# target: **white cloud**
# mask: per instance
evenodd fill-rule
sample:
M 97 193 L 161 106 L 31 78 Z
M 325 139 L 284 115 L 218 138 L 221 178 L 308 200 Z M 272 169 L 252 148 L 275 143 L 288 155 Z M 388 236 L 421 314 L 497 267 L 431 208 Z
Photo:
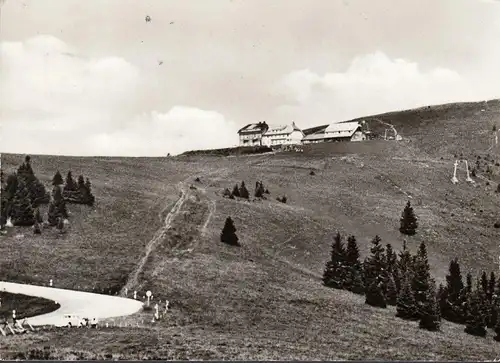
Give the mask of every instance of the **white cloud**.
M 341 73 L 327 73 L 321 76 L 308 69 L 295 71 L 285 76 L 278 86 L 281 93 L 289 96 L 290 102 L 280 108 L 279 113 L 298 121 L 303 127 L 312 125 L 345 120 L 366 115 L 427 105 L 466 100 L 480 100 L 499 96 L 490 83 L 483 85 L 470 82 L 455 71 L 443 68 L 437 68 L 429 70 L 421 70 L 417 64 L 403 59 L 391 59 L 380 51 L 353 59 L 346 71 Z
M 219 148 L 234 146 L 238 142 L 236 133 L 238 128 L 235 124 L 226 120 L 223 115 L 213 111 L 200 110 L 196 108 L 176 106 L 164 114 L 154 111 L 148 114 L 141 115 L 131 122 L 129 126 L 112 133 L 94 135 L 91 140 L 95 146 L 95 152 L 100 153 L 109 150 L 116 155 L 156 155 L 177 154 L 187 150 Z
M 2 112 L 1 129 L 1 151 L 7 152 L 82 155 L 163 155 L 198 148 L 223 147 L 234 143 L 236 126 L 216 112 L 178 106 L 165 113 L 141 109 L 141 102 L 155 91 L 155 83 L 145 72 L 121 58 L 113 57 L 90 59 L 80 56 L 77 51 L 55 37 L 49 36 L 38 36 L 22 42 L 0 42 L 2 65 L 0 76 L 0 105 Z

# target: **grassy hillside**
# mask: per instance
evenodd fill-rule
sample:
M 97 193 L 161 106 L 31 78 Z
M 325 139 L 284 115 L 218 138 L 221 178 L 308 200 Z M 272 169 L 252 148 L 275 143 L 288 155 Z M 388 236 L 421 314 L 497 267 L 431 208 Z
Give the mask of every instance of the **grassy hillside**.
M 499 230 L 492 227 L 499 218 L 500 194 L 495 193 L 498 150 L 488 151 L 485 139 L 493 121 L 500 116 L 500 103 L 494 100 L 486 112 L 483 104 L 448 105 L 377 116 L 386 122 L 390 120 L 406 140 L 306 146 L 304 153 L 284 153 L 227 157 L 188 155 L 165 159 L 141 158 L 81 158 L 32 156 L 33 168 L 47 183 L 58 168 L 64 175 L 70 168 L 75 176 L 82 173 L 91 178 L 97 202 L 94 208 L 70 205 L 70 230 L 63 237 L 46 231 L 40 236 L 34 236 L 30 230 L 17 228 L 0 238 L 0 270 L 4 279 L 45 283 L 53 277 L 57 286 L 89 290 L 123 284 L 142 258 L 146 259 L 135 286 L 141 295 L 149 288 L 158 300 L 170 299 L 169 319 L 132 329 L 62 333 L 48 332 L 24 340 L 17 338 L 0 343 L 0 348 L 13 356 L 29 346 L 54 345 L 62 355 L 77 348 L 89 356 L 111 354 L 132 359 L 145 357 L 207 359 L 492 359 L 500 355 L 500 345 L 489 335 L 485 340 L 465 334 L 462 326 L 444 322 L 441 334 L 419 330 L 417 324 L 395 319 L 393 309 L 379 310 L 365 306 L 363 297 L 321 286 L 321 276 L 336 231 L 357 236 L 363 258 L 368 253 L 370 240 L 377 234 L 399 251 L 404 240 L 398 230 L 400 214 L 407 200 L 411 199 L 420 223 L 417 235 L 405 238 L 413 252 L 421 241 L 427 242 L 432 273 L 440 280 L 444 279 L 450 259 L 458 257 L 464 271 L 497 270 Z M 481 157 L 475 185 L 467 184 L 462 171 L 458 185 L 450 183 L 455 152 L 465 146 L 469 147 L 471 160 Z M 268 200 L 246 202 L 222 198 L 222 191 L 244 180 L 252 194 L 256 182 L 262 180 L 271 193 Z M 233 218 L 242 247 L 230 247 L 220 243 L 219 235 L 227 215 Z M 22 161 L 22 155 L 3 155 L 2 164 L 11 170 Z M 147 313 L 129 319 L 133 322 L 152 317 Z M 286 205 L 275 200 L 281 194 L 288 197 Z M 170 228 L 161 229 L 166 217 Z M 485 172 L 488 165 L 493 173 Z
M 1 306 L 0 307 L 0 321 L 4 321 L 6 320 L 11 321 L 12 317 L 12 311 L 16 309 L 16 317 L 18 320 L 30 317 L 48 313 L 55 311 L 61 306 L 57 303 L 47 299 L 28 296 L 20 294 L 14 294 L 0 291 Z

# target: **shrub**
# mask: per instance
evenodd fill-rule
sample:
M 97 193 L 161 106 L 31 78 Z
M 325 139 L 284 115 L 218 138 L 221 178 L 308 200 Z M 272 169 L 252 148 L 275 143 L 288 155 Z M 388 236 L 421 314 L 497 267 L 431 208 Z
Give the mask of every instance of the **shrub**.
M 500 228 L 500 222 L 495 222 L 494 224 L 494 228 Z
M 315 173 L 312 169 L 309 174 L 309 175 L 314 176 L 315 174 Z

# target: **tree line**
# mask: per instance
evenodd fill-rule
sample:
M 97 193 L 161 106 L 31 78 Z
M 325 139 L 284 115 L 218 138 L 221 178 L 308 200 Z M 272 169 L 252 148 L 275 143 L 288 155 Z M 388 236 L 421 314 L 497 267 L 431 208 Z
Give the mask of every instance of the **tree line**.
M 26 156 L 23 163 L 18 167 L 17 171 L 7 176 L 0 169 L 1 197 L 0 220 L 0 228 L 4 228 L 9 222 L 14 226 L 33 226 L 35 234 L 41 233 L 41 225 L 57 226 L 59 230 L 63 230 L 65 221 L 69 218 L 66 202 L 92 205 L 95 200 L 91 190 L 91 184 L 89 179 L 85 182 L 83 176 L 78 177 L 78 182 L 74 182 L 70 171 L 65 184 L 62 188 L 62 177 L 58 171 L 52 180 L 53 190 L 48 194 L 44 185 L 36 176 L 33 170 L 30 156 Z M 47 218 L 45 222 L 38 207 L 48 203 Z
M 370 254 L 362 263 L 355 236 L 348 236 L 346 245 L 338 232 L 333 241 L 330 257 L 323 274 L 323 284 L 331 288 L 347 290 L 365 296 L 365 304 L 380 308 L 396 306 L 396 317 L 410 321 L 419 321 L 420 328 L 432 331 L 440 331 L 441 319 L 465 325 L 464 332 L 477 336 L 486 336 L 488 327 L 496 331 L 495 339 L 500 341 L 500 282 L 492 271 L 489 275 L 484 271 L 474 283 L 472 274 L 468 273 L 464 284 L 458 259 L 451 260 L 445 283 L 436 288 L 436 282 L 430 272 L 426 245 L 423 241 L 414 255 L 409 251 L 405 242 L 402 250 L 398 255 L 389 243 L 384 247 L 379 236 L 375 236 L 371 242 Z

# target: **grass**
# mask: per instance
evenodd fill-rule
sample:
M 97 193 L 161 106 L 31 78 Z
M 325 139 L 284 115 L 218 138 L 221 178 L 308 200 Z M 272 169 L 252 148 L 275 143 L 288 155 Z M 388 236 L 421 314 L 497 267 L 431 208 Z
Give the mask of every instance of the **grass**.
M 71 354 L 87 357 L 182 359 L 464 359 L 477 360 L 494 359 L 500 355 L 500 345 L 490 335 L 483 339 L 464 334 L 462 326 L 445 322 L 440 333 L 421 331 L 416 324 L 396 319 L 394 309 L 380 310 L 365 306 L 363 297 L 321 286 L 321 275 L 336 231 L 356 235 L 363 257 L 369 252 L 369 242 L 376 234 L 399 251 L 405 238 L 413 252 L 422 240 L 427 243 L 432 271 L 440 282 L 444 279 L 451 259 L 458 257 L 464 273 L 497 270 L 499 230 L 492 226 L 499 218 L 500 194 L 495 192 L 498 181 L 497 150 L 488 151 L 487 133 L 500 114 L 500 104 L 494 101 L 485 112 L 483 103 L 436 106 L 380 116 L 384 121 L 392 121 L 405 140 L 401 142 L 334 143 L 304 147 L 304 153 L 286 153 L 221 157 L 188 154 L 173 158 L 81 158 L 32 156 L 34 169 L 47 183 L 57 169 L 91 177 L 97 202 L 95 208 L 71 205 L 70 230 L 62 237 L 45 230 L 40 237 L 25 229 L 17 229 L 0 240 L 0 270 L 4 279 L 46 283 L 52 277 L 57 286 L 85 289 L 110 289 L 128 276 L 143 255 L 145 247 L 179 196 L 178 183 L 184 180 L 195 185 L 169 230 L 151 253 L 140 276 L 139 297 L 149 288 L 153 292 L 155 301 L 168 299 L 172 305 L 167 319 L 138 328 L 61 332 L 56 330 L 0 342 L 0 349 L 8 358 L 37 347 L 51 346 L 50 354 L 59 359 Z M 457 148 L 469 149 L 468 160 L 482 159 L 475 186 L 463 182 L 454 186 L 450 181 Z M 262 180 L 271 193 L 266 201 L 248 201 L 224 199 L 221 192 L 244 180 L 252 194 L 256 181 Z M 420 226 L 416 236 L 404 237 L 398 232 L 400 215 L 408 199 L 412 201 Z M 234 219 L 241 247 L 226 246 L 220 242 L 219 235 L 227 215 Z M 5 155 L 1 164 L 11 170 L 23 160 L 21 155 Z M 131 322 L 151 319 L 151 311 L 128 318 Z M 286 205 L 275 200 L 282 194 L 288 198 Z M 485 173 L 488 165 L 493 168 L 491 174 Z M 24 233 L 24 238 L 14 238 L 17 233 Z M 206 233 L 201 232 L 209 217 Z
M 59 304 L 47 299 L 23 295 L 21 294 L 14 294 L 1 291 L 0 296 L 1 305 L 0 308 L 0 321 L 10 320 L 12 317 L 12 311 L 16 309 L 16 316 L 17 320 L 52 312 L 58 309 L 60 306 Z

